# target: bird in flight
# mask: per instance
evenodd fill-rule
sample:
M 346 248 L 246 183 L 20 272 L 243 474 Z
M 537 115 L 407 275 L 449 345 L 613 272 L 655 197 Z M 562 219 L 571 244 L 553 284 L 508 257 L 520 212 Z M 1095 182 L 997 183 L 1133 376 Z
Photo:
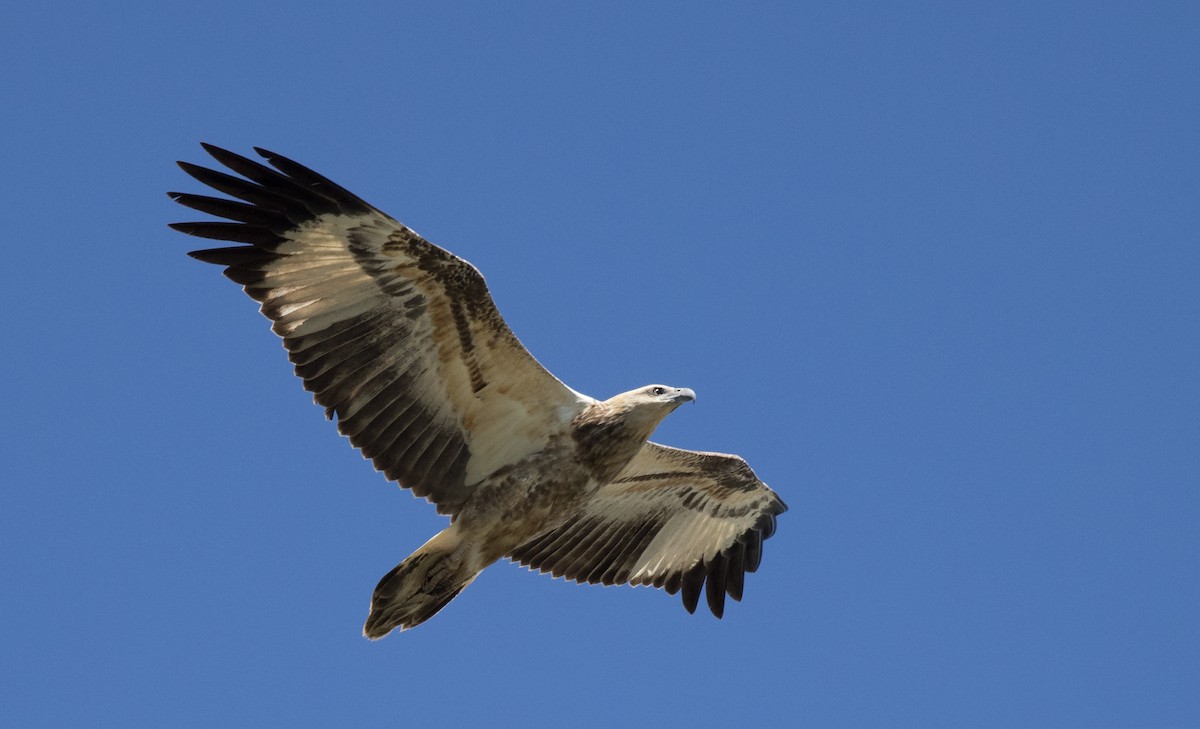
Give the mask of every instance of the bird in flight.
M 179 166 L 192 177 L 228 198 L 169 192 L 176 203 L 225 220 L 171 224 L 179 232 L 235 244 L 190 252 L 194 258 L 217 265 L 260 304 L 305 386 L 356 448 L 391 480 L 434 503 L 451 523 L 383 577 L 374 591 L 363 635 L 373 639 L 423 623 L 444 607 L 485 568 L 502 558 L 581 583 L 648 585 L 681 595 L 685 609 L 694 613 L 702 590 L 712 614 L 722 617 L 726 596 L 741 600 L 745 574 L 759 569 L 763 544 L 787 506 L 738 456 L 673 448 L 647 440 L 660 422 L 680 405 L 696 399 L 691 389 L 653 384 L 597 401 L 568 387 L 536 361 L 501 318 L 479 270 L 328 179 L 281 155 L 255 148 L 267 165 L 208 144 L 203 148 L 234 175 L 181 161 Z

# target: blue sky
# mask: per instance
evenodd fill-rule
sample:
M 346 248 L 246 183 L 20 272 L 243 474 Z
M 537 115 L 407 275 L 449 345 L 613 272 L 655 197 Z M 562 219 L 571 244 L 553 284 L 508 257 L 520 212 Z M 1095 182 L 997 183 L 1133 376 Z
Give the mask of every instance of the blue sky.
M 745 722 L 816 727 L 1196 726 L 1200 721 L 1200 245 L 1200 47 L 1195 3 L 837 3 L 375 4 L 29 4 L 0 11 L 0 86 L 6 240 L 3 488 L 0 492 L 0 678 L 5 726 L 57 726 L 728 726 Z M 716 621 L 655 590 L 578 586 L 498 563 L 430 623 L 372 644 L 359 636 L 374 583 L 445 521 L 372 470 L 309 402 L 255 305 L 216 271 L 183 255 L 197 244 L 165 226 L 191 217 L 163 193 L 200 190 L 172 162 L 202 160 L 201 139 L 240 151 L 264 145 L 314 167 L 480 267 L 510 325 L 539 359 L 574 388 L 601 397 L 654 381 L 695 388 L 699 400 L 663 423 L 657 441 L 742 454 L 790 505 L 742 601 Z

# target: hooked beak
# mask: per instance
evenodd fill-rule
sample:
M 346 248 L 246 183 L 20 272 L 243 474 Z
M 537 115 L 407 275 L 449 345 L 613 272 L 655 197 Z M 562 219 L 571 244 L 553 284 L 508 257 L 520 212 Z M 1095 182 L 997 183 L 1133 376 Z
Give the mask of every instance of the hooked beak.
M 674 398 L 673 396 L 673 401 L 680 404 L 684 402 L 693 402 L 696 400 L 696 396 L 693 390 L 689 388 L 676 388 Z

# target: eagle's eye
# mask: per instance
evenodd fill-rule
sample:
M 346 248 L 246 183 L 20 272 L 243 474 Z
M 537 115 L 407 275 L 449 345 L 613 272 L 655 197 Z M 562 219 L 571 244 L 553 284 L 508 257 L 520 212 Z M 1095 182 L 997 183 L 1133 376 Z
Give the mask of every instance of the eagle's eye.
M 650 389 L 650 393 L 654 396 L 660 396 L 666 394 L 666 389 L 662 387 L 657 386 Z

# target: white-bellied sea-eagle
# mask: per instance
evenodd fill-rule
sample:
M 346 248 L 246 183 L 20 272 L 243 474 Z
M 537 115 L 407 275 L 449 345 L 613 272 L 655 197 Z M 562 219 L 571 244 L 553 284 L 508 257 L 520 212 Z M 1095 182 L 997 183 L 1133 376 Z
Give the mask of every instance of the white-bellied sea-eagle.
M 685 609 L 694 613 L 702 590 L 712 614 L 722 617 L 726 595 L 741 600 L 744 575 L 759 568 L 763 544 L 786 506 L 738 456 L 676 449 L 646 440 L 664 417 L 695 395 L 690 389 L 651 384 L 599 401 L 572 390 L 541 366 L 516 338 L 498 312 L 480 273 L 468 262 L 428 242 L 406 226 L 331 181 L 282 156 L 256 148 L 270 166 L 206 144 L 207 153 L 238 176 L 182 162 L 179 166 L 196 180 L 234 199 L 170 192 L 175 202 L 226 220 L 172 224 L 180 232 L 236 244 L 191 252 L 196 259 L 217 265 L 259 303 L 285 345 L 296 372 L 338 428 L 388 478 L 433 502 L 452 523 L 382 578 L 374 592 L 364 632 L 369 639 L 416 626 L 434 615 L 488 566 L 502 557 L 577 582 L 650 585 L 681 593 Z

